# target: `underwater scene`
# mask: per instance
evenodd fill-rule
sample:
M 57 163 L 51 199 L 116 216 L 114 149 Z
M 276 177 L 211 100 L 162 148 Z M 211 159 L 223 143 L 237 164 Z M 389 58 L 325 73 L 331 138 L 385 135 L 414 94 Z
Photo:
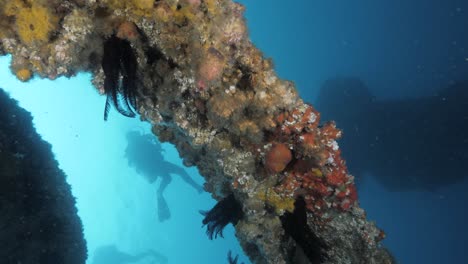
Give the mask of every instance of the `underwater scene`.
M 287 1 L 249 0 L 0 0 L 0 264 L 166 264 L 170 263 L 283 264 L 415 264 L 466 263 L 468 239 L 468 0 L 356 0 L 293 0 Z

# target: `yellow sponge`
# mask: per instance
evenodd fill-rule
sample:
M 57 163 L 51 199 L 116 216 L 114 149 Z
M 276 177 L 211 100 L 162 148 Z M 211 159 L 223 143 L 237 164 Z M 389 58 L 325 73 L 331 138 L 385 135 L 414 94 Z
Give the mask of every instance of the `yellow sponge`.
M 28 8 L 20 8 L 16 16 L 16 20 L 17 32 L 21 40 L 25 44 L 31 44 L 36 41 L 39 42 L 47 42 L 49 35 L 51 31 L 55 30 L 58 24 L 58 17 L 52 14 L 46 7 L 33 5 L 32 7 Z
M 32 76 L 32 74 L 30 70 L 25 68 L 18 70 L 16 73 L 17 78 L 22 81 L 25 82 L 29 80 Z
M 142 9 L 152 9 L 154 5 L 154 0 L 133 0 L 133 3 L 137 8 Z

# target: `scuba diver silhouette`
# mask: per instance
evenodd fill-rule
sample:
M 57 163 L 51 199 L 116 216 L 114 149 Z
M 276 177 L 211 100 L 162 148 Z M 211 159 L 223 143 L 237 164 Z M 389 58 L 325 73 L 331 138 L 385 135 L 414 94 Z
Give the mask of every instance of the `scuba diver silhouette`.
M 137 173 L 145 177 L 149 183 L 154 183 L 158 178 L 162 179 L 157 191 L 158 211 L 158 218 L 160 222 L 170 219 L 170 211 L 167 203 L 163 195 L 166 188 L 172 180 L 171 174 L 179 175 L 182 179 L 194 188 L 199 193 L 203 193 L 203 187 L 194 181 L 190 176 L 183 168 L 164 160 L 163 150 L 158 140 L 152 134 L 141 134 L 137 131 L 129 131 L 126 136 L 128 144 L 125 150 L 125 155 L 128 160 L 129 166 L 136 169 Z
M 120 264 L 135 263 L 140 261 L 144 259 L 151 259 L 157 262 L 151 262 L 154 263 L 164 264 L 168 263 L 167 257 L 164 256 L 158 253 L 153 250 L 149 250 L 145 252 L 135 255 L 131 255 L 121 251 L 114 245 L 105 245 L 100 247 L 99 247 L 94 251 L 94 255 L 92 264 Z

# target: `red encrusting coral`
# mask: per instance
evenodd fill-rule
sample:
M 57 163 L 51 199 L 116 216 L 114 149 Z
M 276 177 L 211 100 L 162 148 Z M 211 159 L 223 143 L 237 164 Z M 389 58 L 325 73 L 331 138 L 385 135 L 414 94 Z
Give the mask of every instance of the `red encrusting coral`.
M 318 112 L 310 105 L 304 103 L 303 107 L 296 108 L 289 112 L 285 112 L 280 114 L 276 119 L 277 123 L 280 128 L 280 134 L 286 135 L 290 135 L 295 133 L 298 134 L 303 131 L 308 130 L 312 130 L 316 128 L 319 124 L 320 116 Z
M 286 195 L 303 196 L 308 210 L 312 212 L 317 216 L 321 216 L 327 209 L 334 208 L 341 210 L 349 210 L 357 201 L 357 194 L 353 177 L 348 174 L 345 162 L 341 157 L 341 152 L 336 141 L 341 137 L 341 132 L 334 122 L 327 122 L 323 126 L 319 126 L 320 115 L 311 105 L 305 104 L 290 111 L 285 111 L 276 117 L 277 128 L 274 132 L 271 140 L 275 142 L 272 148 L 266 153 L 265 160 L 266 169 L 270 173 L 283 173 L 282 183 L 276 187 L 275 191 Z M 283 158 L 292 154 L 292 160 Z M 290 162 L 294 165 L 286 167 Z M 292 146 L 291 151 L 287 146 Z
M 133 22 L 125 21 L 118 26 L 118 27 L 116 36 L 121 39 L 124 39 L 129 41 L 133 41 L 137 39 L 140 35 L 136 26 Z
M 266 155 L 265 160 L 265 165 L 268 171 L 274 173 L 278 173 L 284 170 L 289 163 L 292 159 L 292 154 L 290 150 L 286 144 L 280 143 L 275 143 L 269 150 Z

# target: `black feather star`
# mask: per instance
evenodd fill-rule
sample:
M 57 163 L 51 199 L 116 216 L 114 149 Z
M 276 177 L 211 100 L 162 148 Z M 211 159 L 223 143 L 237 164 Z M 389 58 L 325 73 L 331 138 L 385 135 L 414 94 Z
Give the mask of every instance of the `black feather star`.
M 287 212 L 280 217 L 286 235 L 291 237 L 297 244 L 300 247 L 310 263 L 324 263 L 328 257 L 326 252 L 329 250 L 329 246 L 322 239 L 318 237 L 308 225 L 307 220 L 307 210 L 305 201 L 303 197 L 298 197 L 294 204 L 294 211 L 291 213 Z
M 104 114 L 104 120 L 107 120 L 110 109 L 110 105 L 113 104 L 117 111 L 123 115 L 129 117 L 136 117 L 136 79 L 137 61 L 133 49 L 128 41 L 113 35 L 104 42 L 104 53 L 102 61 L 102 67 L 105 75 L 104 86 L 104 90 L 107 96 Z
M 223 230 L 230 222 L 234 225 L 243 217 L 243 213 L 242 208 L 238 201 L 235 198 L 232 194 L 217 203 L 211 210 L 207 211 L 200 211 L 201 214 L 205 216 L 203 220 L 203 226 L 207 225 L 207 234 L 210 239 L 217 238 L 218 235 L 223 237 Z
M 228 251 L 228 264 L 238 264 L 238 256 L 237 254 L 234 258 L 232 255 L 232 252 L 230 251 Z M 239 263 L 242 264 L 244 264 L 244 262 Z

